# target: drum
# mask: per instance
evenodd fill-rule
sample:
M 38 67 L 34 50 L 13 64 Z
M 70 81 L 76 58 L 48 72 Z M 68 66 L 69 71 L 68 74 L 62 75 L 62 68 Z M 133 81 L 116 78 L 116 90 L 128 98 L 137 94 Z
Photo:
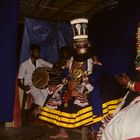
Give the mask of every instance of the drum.
M 39 89 L 45 89 L 48 85 L 57 84 L 60 80 L 59 81 L 60 76 L 60 72 L 56 72 L 53 70 L 47 67 L 40 67 L 36 68 L 32 75 L 32 82 L 35 87 Z

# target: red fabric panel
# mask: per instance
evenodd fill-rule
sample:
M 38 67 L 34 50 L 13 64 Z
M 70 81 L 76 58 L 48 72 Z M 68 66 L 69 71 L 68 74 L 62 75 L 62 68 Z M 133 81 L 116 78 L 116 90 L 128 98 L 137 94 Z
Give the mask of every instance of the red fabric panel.
M 140 82 L 136 82 L 134 86 L 134 90 L 138 92 L 140 92 Z
M 140 140 L 140 137 L 135 137 L 137 138 L 131 138 L 127 140 Z
M 19 94 L 18 83 L 16 79 L 16 88 L 15 93 L 16 91 L 15 96 L 15 101 L 14 106 L 13 119 L 14 126 L 12 127 L 18 128 L 16 127 L 21 127 L 22 125 L 21 114 L 20 105 L 19 98 Z

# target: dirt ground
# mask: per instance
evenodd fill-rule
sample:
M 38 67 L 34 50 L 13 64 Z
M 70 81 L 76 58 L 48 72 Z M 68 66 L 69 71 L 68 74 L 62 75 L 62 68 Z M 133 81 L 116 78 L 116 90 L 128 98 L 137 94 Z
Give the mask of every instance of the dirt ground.
M 1 126 L 0 129 L 0 140 L 52 140 L 50 139 L 49 138 L 50 135 L 54 135 L 59 129 L 57 127 L 53 128 L 50 128 L 46 126 L 24 126 L 20 128 L 6 128 Z M 81 140 L 81 134 L 75 132 L 69 131 L 68 130 L 69 136 L 70 137 L 66 140 Z

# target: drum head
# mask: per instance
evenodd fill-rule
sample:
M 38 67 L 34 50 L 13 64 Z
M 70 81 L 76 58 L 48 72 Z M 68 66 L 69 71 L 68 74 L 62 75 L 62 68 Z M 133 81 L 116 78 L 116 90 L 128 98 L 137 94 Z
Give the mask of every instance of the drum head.
M 46 88 L 47 84 L 48 86 L 49 79 L 49 75 L 46 67 L 39 67 L 37 68 L 36 68 L 32 75 L 32 81 L 34 86 L 39 89 L 43 89 Z

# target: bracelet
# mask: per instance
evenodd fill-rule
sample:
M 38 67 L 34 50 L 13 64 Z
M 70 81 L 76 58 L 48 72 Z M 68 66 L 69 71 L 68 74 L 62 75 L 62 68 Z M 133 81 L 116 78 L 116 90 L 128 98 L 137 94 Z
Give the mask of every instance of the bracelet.
M 135 91 L 134 88 L 135 82 L 134 82 L 130 80 L 127 84 L 126 88 L 128 88 L 134 91 Z

